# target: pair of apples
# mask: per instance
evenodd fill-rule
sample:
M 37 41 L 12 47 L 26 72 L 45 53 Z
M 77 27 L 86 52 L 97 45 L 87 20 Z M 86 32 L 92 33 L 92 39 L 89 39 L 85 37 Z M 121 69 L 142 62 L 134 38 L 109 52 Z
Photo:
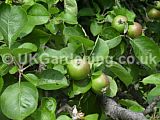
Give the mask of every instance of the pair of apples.
M 123 33 L 124 33 L 124 32 L 127 27 L 128 23 L 127 24 L 128 20 L 126 16 L 118 15 L 113 19 L 112 23 L 112 27 L 116 29 L 118 32 Z M 134 23 L 128 26 L 128 30 L 127 33 L 129 37 L 134 38 L 135 38 L 142 35 L 142 28 L 141 24 L 140 24 L 136 22 L 134 22 Z
M 90 64 L 84 59 L 74 59 L 70 61 L 67 65 L 68 75 L 69 73 L 70 78 L 72 78 L 74 80 L 82 80 L 87 79 L 88 75 L 91 73 Z M 92 78 L 92 89 L 95 93 L 100 94 L 106 91 L 103 90 L 107 90 L 107 89 L 109 86 L 109 80 L 107 76 L 103 73 L 102 74 L 96 77 Z
M 160 19 L 160 1 L 156 1 L 154 7 L 149 10 L 148 13 L 148 17 L 151 19 Z

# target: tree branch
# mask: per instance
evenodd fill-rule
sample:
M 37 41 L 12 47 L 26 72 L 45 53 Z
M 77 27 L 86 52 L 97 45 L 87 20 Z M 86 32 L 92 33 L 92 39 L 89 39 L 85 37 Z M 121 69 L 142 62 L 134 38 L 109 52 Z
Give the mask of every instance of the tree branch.
M 75 105 L 72 107 L 67 104 L 66 104 L 60 108 L 57 112 L 56 114 L 58 114 L 64 111 L 70 112 L 69 113 L 71 117 L 72 115 L 72 120 L 80 120 L 84 119 L 84 113 L 80 112 L 79 113 L 76 107 L 76 105 Z
M 160 103 L 160 96 L 157 96 L 152 102 L 145 110 L 143 113 L 145 115 L 146 115 L 153 112 L 154 110 L 155 105 L 156 106 L 159 101 Z
M 112 119 L 117 120 L 147 120 L 147 119 L 143 114 L 143 113 L 134 112 L 121 107 L 113 100 L 104 95 L 102 99 L 102 102 L 106 116 L 110 116 Z
M 146 115 L 152 112 L 153 112 L 154 108 L 160 100 L 160 96 L 156 97 L 153 102 L 149 105 L 143 113 L 138 112 L 134 112 L 130 110 L 124 108 L 119 105 L 112 99 L 104 95 L 103 95 L 102 99 L 102 103 L 104 110 L 106 116 L 110 116 L 112 119 L 117 120 L 147 120 L 147 118 L 143 115 Z M 57 111 L 57 115 L 58 114 L 63 111 L 68 111 L 72 117 L 73 114 L 72 111 L 74 109 L 67 104 L 63 106 Z
M 66 104 L 60 108 L 57 112 L 56 114 L 60 114 L 61 112 L 66 111 L 72 116 L 72 107 L 67 104 Z

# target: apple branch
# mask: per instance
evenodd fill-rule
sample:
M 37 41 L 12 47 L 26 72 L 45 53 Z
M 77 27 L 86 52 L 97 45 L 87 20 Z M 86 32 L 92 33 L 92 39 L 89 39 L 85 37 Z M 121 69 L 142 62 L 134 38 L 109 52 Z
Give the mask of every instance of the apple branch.
M 151 103 L 150 105 L 149 103 L 149 105 L 145 110 L 143 113 L 145 115 L 146 115 L 153 112 L 154 110 L 155 105 L 156 106 L 159 101 L 160 103 L 160 96 L 157 96 Z
M 143 113 L 134 112 L 121 107 L 121 106 L 116 103 L 115 101 L 108 97 L 104 95 L 102 99 L 102 103 L 104 108 L 105 114 L 106 116 L 110 116 L 112 119 L 117 120 L 147 120 L 147 119 L 144 115 Z

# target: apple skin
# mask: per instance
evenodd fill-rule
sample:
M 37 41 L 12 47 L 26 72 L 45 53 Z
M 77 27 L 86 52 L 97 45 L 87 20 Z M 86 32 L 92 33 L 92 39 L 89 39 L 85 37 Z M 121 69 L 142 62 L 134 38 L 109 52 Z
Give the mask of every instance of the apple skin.
M 151 19 L 160 19 L 160 11 L 154 8 L 150 9 L 148 13 L 148 17 Z
M 125 26 L 127 22 L 127 17 L 120 15 L 119 15 L 115 17 L 112 22 L 112 27 L 115 28 L 118 32 L 123 33 L 125 28 Z
M 142 28 L 141 24 L 140 24 L 136 22 L 135 21 L 133 25 L 129 25 L 128 31 L 128 35 L 132 38 L 134 38 L 138 37 L 142 35 Z
M 106 90 L 110 89 L 109 88 L 109 83 L 110 85 L 109 80 L 109 79 L 103 72 L 101 75 L 93 79 L 92 80 L 92 88 L 93 92 L 95 92 L 97 94 L 102 94 L 104 91 L 103 90 L 107 91 Z
M 82 59 L 73 59 L 75 60 L 71 60 L 67 65 L 67 70 L 70 77 L 74 80 L 82 80 L 86 78 L 90 73 L 90 66 L 88 62 L 86 60 Z
M 155 8 L 160 9 L 160 1 L 156 1 L 155 4 Z

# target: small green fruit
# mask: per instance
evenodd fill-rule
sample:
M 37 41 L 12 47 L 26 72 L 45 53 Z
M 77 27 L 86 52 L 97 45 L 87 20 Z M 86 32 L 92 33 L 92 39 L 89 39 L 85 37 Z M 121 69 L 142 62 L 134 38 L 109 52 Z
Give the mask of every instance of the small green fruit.
M 96 78 L 92 79 L 92 89 L 95 93 L 100 94 L 101 94 L 106 91 L 109 87 L 109 80 L 107 76 L 103 73 L 101 75 Z
M 112 27 L 114 28 L 121 33 L 123 33 L 125 28 L 125 26 L 127 22 L 127 17 L 120 15 L 119 15 L 115 17 L 112 22 Z
M 128 31 L 128 35 L 132 38 L 134 38 L 138 37 L 142 35 L 142 28 L 141 24 L 140 24 L 136 22 L 135 21 L 133 25 L 129 25 Z
M 151 9 L 150 9 L 148 13 L 148 17 L 151 19 L 159 19 L 160 17 L 160 11 L 154 8 L 153 8 Z
M 86 78 L 90 72 L 90 66 L 88 62 L 86 60 L 82 59 L 75 59 L 73 60 L 72 60 L 68 63 L 67 68 L 69 76 L 74 80 L 82 80 Z
M 155 4 L 155 8 L 160 9 L 160 1 L 156 1 Z

